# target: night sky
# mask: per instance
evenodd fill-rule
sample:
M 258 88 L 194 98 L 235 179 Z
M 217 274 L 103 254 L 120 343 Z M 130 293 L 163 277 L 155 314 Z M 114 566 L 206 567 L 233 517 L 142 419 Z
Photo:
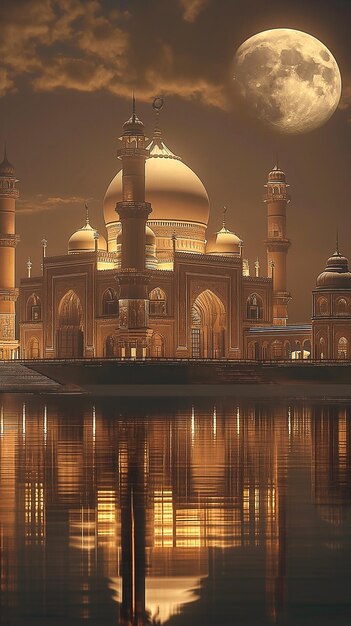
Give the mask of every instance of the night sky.
M 116 153 L 121 126 L 130 113 L 132 89 L 137 93 L 137 111 L 151 136 L 154 120 L 151 104 L 156 94 L 166 96 L 161 121 L 166 144 L 197 173 L 207 188 L 211 204 L 210 234 L 220 226 L 223 205 L 228 206 L 227 225 L 245 240 L 244 256 L 250 259 L 252 271 L 255 258 L 259 254 L 262 272 L 266 274 L 264 241 L 266 234 L 265 206 L 262 201 L 266 176 L 279 153 L 279 162 L 291 186 L 292 201 L 288 210 L 288 236 L 293 240 L 288 259 L 288 285 L 293 297 L 290 307 L 290 322 L 309 321 L 311 312 L 311 291 L 327 257 L 334 251 L 336 230 L 340 229 L 340 250 L 351 259 L 350 171 L 351 155 L 351 45 L 350 40 L 351 2 L 347 0 L 272 1 L 252 0 L 134 0 L 127 1 L 36 0 L 2 0 L 0 11 L 0 143 L 7 141 L 9 160 L 15 165 L 21 196 L 18 206 L 17 230 L 21 237 L 17 260 L 17 278 L 26 275 L 26 261 L 29 254 L 34 262 L 32 276 L 39 273 L 42 235 L 47 235 L 49 255 L 66 253 L 69 235 L 84 223 L 84 203 L 89 202 L 92 225 L 105 235 L 101 204 L 108 184 L 119 168 Z M 333 116 L 323 127 L 304 135 L 277 135 L 250 119 L 239 104 L 233 90 L 231 67 L 235 51 L 245 39 L 263 30 L 278 27 L 295 28 L 306 32 L 321 40 L 331 51 L 338 63 L 343 81 L 343 92 L 339 107 Z

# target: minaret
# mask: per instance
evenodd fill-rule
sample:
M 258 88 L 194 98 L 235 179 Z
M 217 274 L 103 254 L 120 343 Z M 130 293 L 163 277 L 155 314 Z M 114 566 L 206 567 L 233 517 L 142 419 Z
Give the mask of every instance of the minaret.
M 286 236 L 286 211 L 287 205 L 290 201 L 290 197 L 287 192 L 289 185 L 287 185 L 285 173 L 276 165 L 268 175 L 268 180 L 266 186 L 266 192 L 264 198 L 267 208 L 267 241 L 266 239 L 267 253 L 268 276 L 273 278 L 273 325 L 286 326 L 288 315 L 288 303 L 291 298 L 290 294 L 287 289 L 287 255 L 291 242 Z
M 0 359 L 8 359 L 15 358 L 18 350 L 18 342 L 15 338 L 15 305 L 18 295 L 18 291 L 15 287 L 15 251 L 19 238 L 15 233 L 15 206 L 19 193 L 16 187 L 16 180 L 14 167 L 8 161 L 5 146 L 4 158 L 0 166 Z
M 117 276 L 120 287 L 119 314 L 119 336 L 120 356 L 130 358 L 145 358 L 148 354 L 148 349 L 152 331 L 148 328 L 149 312 L 148 286 L 150 277 L 146 269 L 146 223 L 152 210 L 150 203 L 145 202 L 145 161 L 149 154 L 146 144 L 147 139 L 144 134 L 144 126 L 135 113 L 135 100 L 133 95 L 133 107 L 132 116 L 123 124 L 122 147 L 118 152 L 118 156 L 122 161 L 122 185 L 123 201 L 117 203 L 116 210 L 121 221 L 122 231 L 121 268 Z

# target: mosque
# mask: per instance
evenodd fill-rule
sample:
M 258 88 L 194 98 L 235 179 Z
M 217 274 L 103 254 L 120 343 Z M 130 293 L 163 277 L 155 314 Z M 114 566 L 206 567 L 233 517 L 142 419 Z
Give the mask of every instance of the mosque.
M 290 244 L 286 228 L 286 213 L 290 198 L 285 173 L 276 165 L 268 175 L 264 198 L 267 215 L 267 269 L 262 275 L 257 259 L 251 275 L 242 239 L 227 228 L 224 212 L 222 227 L 214 234 L 207 233 L 210 205 L 206 189 L 197 175 L 164 142 L 159 121 L 160 99 L 155 99 L 156 123 L 151 142 L 146 138 L 143 124 L 136 114 L 134 99 L 132 115 L 124 124 L 118 154 L 122 167 L 110 184 L 105 195 L 103 206 L 107 237 L 97 232 L 91 223 L 87 209 L 85 224 L 69 237 L 68 250 L 58 257 L 47 256 L 47 241 L 43 239 L 42 274 L 32 277 L 30 258 L 27 265 L 28 273 L 17 290 L 15 283 L 15 251 L 19 238 L 15 230 L 15 206 L 19 193 L 14 169 L 5 155 L 0 167 L 0 358 L 48 359 L 91 358 L 163 358 L 247 359 L 262 360 L 299 358 L 330 359 L 349 358 L 351 337 L 351 277 L 347 260 L 338 250 L 330 257 L 313 290 L 312 322 L 305 325 L 289 325 L 288 320 L 288 304 L 291 298 L 287 281 L 287 257 Z M 19 341 L 16 337 L 16 300 L 19 323 Z

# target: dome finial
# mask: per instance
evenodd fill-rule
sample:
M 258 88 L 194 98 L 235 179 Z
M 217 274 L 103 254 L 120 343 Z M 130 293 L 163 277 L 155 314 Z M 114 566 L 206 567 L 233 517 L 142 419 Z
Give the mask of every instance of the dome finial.
M 132 113 L 134 117 L 136 114 L 136 106 L 135 93 L 133 89 L 132 98 Z
M 89 225 L 90 224 L 89 217 L 89 209 L 87 204 L 85 202 L 86 218 L 86 225 Z
M 225 230 L 226 228 L 226 217 L 227 207 L 225 206 L 223 207 L 222 222 L 222 226 Z
M 159 123 L 160 112 L 164 105 L 164 99 L 160 96 L 158 96 L 154 98 L 152 106 L 155 112 L 155 119 L 154 136 L 153 134 L 154 139 L 161 138 L 162 135 Z
M 336 233 L 336 250 L 335 255 L 336 255 L 340 256 L 339 243 L 339 233 L 337 228 Z

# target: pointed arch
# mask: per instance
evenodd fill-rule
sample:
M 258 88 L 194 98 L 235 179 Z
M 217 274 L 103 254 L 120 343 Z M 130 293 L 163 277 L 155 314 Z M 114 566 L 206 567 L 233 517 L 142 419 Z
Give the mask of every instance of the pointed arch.
M 194 301 L 191 310 L 191 334 L 192 356 L 195 358 L 219 358 L 225 356 L 225 341 L 226 315 L 223 303 L 218 296 L 208 289 L 200 293 Z
M 39 359 L 40 357 L 40 343 L 38 338 L 34 336 L 35 337 L 31 337 L 27 343 L 26 350 L 26 358 L 29 359 Z
M 161 358 L 165 356 L 165 338 L 159 333 L 154 333 L 151 340 L 151 357 L 156 358 Z
M 339 338 L 337 348 L 337 358 L 340 359 L 347 359 L 349 354 L 349 343 L 346 337 L 343 336 Z
M 69 290 L 62 298 L 58 308 L 57 350 L 57 356 L 60 358 L 78 358 L 83 356 L 83 345 L 84 341 L 83 330 L 83 311 L 81 302 L 78 296 L 73 290 Z
M 117 295 L 114 289 L 108 287 L 104 292 L 102 298 L 102 315 L 107 316 L 112 316 L 118 314 L 118 302 Z
M 26 307 L 26 321 L 37 321 L 41 320 L 41 301 L 38 295 L 34 293 L 32 293 L 27 300 Z
M 155 287 L 149 294 L 150 306 L 150 315 L 159 316 L 163 316 L 167 315 L 167 295 L 165 291 L 159 287 Z
M 251 293 L 247 300 L 247 307 L 246 313 L 247 319 L 254 320 L 263 320 L 263 300 L 261 296 L 256 293 Z

